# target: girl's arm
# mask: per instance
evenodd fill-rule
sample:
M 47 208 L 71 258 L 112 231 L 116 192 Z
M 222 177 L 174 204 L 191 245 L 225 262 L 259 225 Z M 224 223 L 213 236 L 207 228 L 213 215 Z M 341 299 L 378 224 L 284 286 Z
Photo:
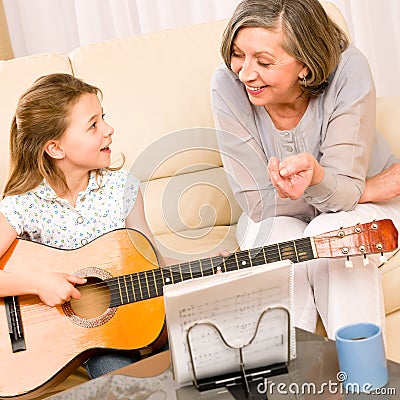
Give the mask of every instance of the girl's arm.
M 33 294 L 38 295 L 42 302 L 47 305 L 52 307 L 63 303 L 72 299 L 79 299 L 81 295 L 78 289 L 73 285 L 78 284 L 84 284 L 87 280 L 70 274 L 58 272 L 19 271 L 0 271 L 0 297 L 29 294 Z
M 64 273 L 54 272 L 22 271 L 6 271 L 0 270 L 0 297 L 8 296 L 30 294 L 35 294 L 39 296 L 43 303 L 49 306 L 54 306 L 70 300 L 71 298 L 80 299 L 80 292 L 73 286 L 76 284 L 83 284 L 87 280 L 76 276 Z M 0 211 L 0 259 L 17 237 L 17 233 L 2 213 Z
M 5 252 L 6 252 L 13 242 L 17 237 L 17 233 L 13 227 L 2 213 L 0 211 L 0 258 L 2 257 Z
M 155 243 L 153 235 L 148 225 L 145 217 L 143 197 L 139 188 L 135 203 L 132 209 L 127 217 L 126 216 L 125 223 L 127 228 L 131 228 L 139 231 L 147 237 L 155 248 Z
M 170 259 L 166 259 L 158 252 L 154 237 L 149 226 L 148 226 L 144 210 L 144 204 L 143 197 L 139 189 L 135 203 L 132 209 L 127 217 L 126 216 L 125 223 L 127 228 L 131 228 L 137 230 L 146 236 L 153 246 L 156 252 L 160 265 L 161 266 L 171 265 L 176 263 L 176 260 Z

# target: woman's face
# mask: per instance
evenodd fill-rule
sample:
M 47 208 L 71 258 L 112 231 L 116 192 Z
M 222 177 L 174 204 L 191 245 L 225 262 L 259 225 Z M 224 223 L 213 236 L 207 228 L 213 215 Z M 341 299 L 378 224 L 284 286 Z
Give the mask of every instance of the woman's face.
M 275 30 L 269 30 L 257 27 L 246 27 L 239 30 L 233 43 L 231 59 L 231 68 L 238 75 L 240 80 L 245 86 L 250 100 L 254 105 L 265 106 L 268 104 L 286 104 L 295 103 L 298 97 L 303 93 L 298 82 L 309 73 L 309 69 L 293 57 L 288 54 L 282 47 L 282 32 Z

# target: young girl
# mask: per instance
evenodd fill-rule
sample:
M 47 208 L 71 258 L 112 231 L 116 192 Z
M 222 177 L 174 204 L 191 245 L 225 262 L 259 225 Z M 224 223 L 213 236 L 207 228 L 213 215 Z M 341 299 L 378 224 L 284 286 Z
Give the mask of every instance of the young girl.
M 62 249 L 75 249 L 112 230 L 125 227 L 134 227 L 151 239 L 152 237 L 144 216 L 143 200 L 139 190 L 139 180 L 120 168 L 110 168 L 113 128 L 106 123 L 100 101 L 101 90 L 67 74 L 52 74 L 38 79 L 28 91 L 21 96 L 12 123 L 10 135 L 11 170 L 0 204 L 0 258 L 17 237 L 26 239 Z M 54 306 L 70 300 L 80 298 L 80 293 L 73 285 L 85 283 L 85 279 L 60 272 L 43 272 L 21 273 L 0 271 L 0 296 L 28 294 L 37 294 L 46 305 Z M 115 353 L 92 356 L 85 364 L 88 374 L 93 378 L 137 361 L 137 354 Z

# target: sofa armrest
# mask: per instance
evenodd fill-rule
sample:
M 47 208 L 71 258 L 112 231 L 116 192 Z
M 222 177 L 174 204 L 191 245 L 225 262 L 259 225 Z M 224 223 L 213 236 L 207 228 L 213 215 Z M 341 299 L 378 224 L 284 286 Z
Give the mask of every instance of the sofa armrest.
M 388 96 L 384 97 L 377 98 L 377 123 L 376 121 L 377 130 L 385 137 L 389 144 L 396 157 L 400 159 L 400 143 L 399 139 L 400 133 L 400 96 Z

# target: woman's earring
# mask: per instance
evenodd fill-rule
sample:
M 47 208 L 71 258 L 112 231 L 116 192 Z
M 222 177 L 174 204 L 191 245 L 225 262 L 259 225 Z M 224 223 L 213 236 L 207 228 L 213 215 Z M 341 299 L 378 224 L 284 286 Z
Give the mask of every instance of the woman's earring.
M 307 83 L 306 78 L 307 77 L 303 76 L 303 86 L 306 87 L 307 87 Z

